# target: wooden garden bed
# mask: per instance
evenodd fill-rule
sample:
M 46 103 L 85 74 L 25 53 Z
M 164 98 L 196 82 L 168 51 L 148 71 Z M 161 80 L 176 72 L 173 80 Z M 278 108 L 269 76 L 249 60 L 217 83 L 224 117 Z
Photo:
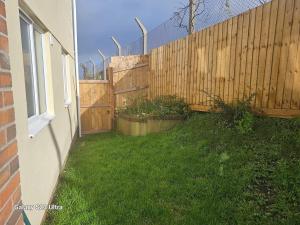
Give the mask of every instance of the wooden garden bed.
M 116 127 L 117 131 L 125 135 L 136 136 L 143 136 L 152 133 L 156 133 L 169 130 L 184 120 L 184 117 L 180 116 L 169 116 L 165 118 L 162 118 L 153 116 L 140 118 L 136 116 L 126 115 L 118 115 L 117 119 L 116 120 Z

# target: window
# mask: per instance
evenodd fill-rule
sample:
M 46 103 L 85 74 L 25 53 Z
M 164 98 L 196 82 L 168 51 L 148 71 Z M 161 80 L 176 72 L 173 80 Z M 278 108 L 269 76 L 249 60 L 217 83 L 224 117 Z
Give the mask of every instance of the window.
M 21 12 L 20 13 L 20 23 L 23 58 L 25 82 L 28 121 L 29 137 L 33 138 L 40 130 L 49 124 L 49 122 L 55 117 L 49 113 L 50 111 L 48 105 L 48 100 L 49 92 L 47 92 L 47 82 L 45 70 L 46 66 L 45 63 L 44 40 L 44 36 L 43 32 L 31 19 Z
M 63 50 L 62 53 L 62 64 L 63 72 L 62 70 L 63 75 L 64 89 L 64 100 L 65 106 L 67 106 L 71 104 L 70 84 L 70 80 L 68 62 L 68 56 Z
M 28 18 L 25 15 L 21 14 L 20 18 L 23 58 L 25 81 L 26 92 L 27 108 L 27 115 L 29 119 L 31 119 L 44 114 L 47 112 L 47 106 L 46 83 L 44 67 L 43 44 L 43 34 L 41 30 Z

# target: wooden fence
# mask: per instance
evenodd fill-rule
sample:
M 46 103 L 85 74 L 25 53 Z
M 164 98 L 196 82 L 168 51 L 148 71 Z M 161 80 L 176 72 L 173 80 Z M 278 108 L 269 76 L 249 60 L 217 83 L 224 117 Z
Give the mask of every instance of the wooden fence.
M 142 56 L 113 57 L 108 72 L 110 81 L 94 82 L 82 81 L 80 85 L 81 93 L 81 109 L 84 133 L 108 130 L 112 129 L 112 121 L 115 108 L 121 108 L 128 104 L 132 99 L 143 96 L 150 98 L 163 95 L 176 95 L 185 99 L 193 110 L 208 111 L 212 106 L 211 96 L 219 96 L 227 102 L 246 99 L 251 95 L 255 94 L 252 104 L 254 109 L 267 115 L 279 117 L 289 117 L 300 116 L 300 0 L 273 0 L 273 1 L 219 24 L 213 26 L 151 51 L 150 55 Z
M 253 107 L 267 114 L 275 116 L 291 116 L 300 115 L 300 39 L 299 35 L 300 19 L 300 0 L 273 0 L 273 1 L 226 21 L 156 49 L 152 50 L 150 57 L 149 98 L 161 95 L 177 95 L 184 98 L 195 110 L 206 111 L 213 105 L 209 96 L 217 95 L 229 102 L 239 99 L 246 99 L 252 94 L 256 94 L 253 100 Z
M 113 57 L 110 66 L 112 67 L 107 69 L 108 81 L 94 80 L 84 80 L 80 81 L 80 106 L 82 130 L 82 134 L 88 134 L 109 131 L 113 128 L 114 121 L 114 112 L 116 108 L 121 108 L 128 104 L 132 100 L 138 97 L 148 97 L 148 80 L 150 75 L 149 64 L 149 56 L 130 56 L 128 57 Z
M 148 80 L 150 76 L 149 63 L 149 56 L 139 56 L 117 57 L 113 57 L 110 65 L 113 69 L 113 85 L 114 89 L 113 92 L 115 96 L 115 108 L 121 108 L 125 106 L 130 103 L 130 101 L 138 97 L 148 97 L 148 90 L 149 82 Z

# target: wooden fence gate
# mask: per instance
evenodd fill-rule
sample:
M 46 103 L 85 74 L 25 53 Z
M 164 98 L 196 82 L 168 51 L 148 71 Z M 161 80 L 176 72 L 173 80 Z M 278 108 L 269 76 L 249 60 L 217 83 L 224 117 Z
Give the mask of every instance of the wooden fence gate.
M 114 113 L 113 101 L 112 84 L 110 81 L 88 80 L 81 80 L 80 83 L 80 102 L 81 124 L 81 130 L 82 134 L 89 134 L 109 131 L 112 130 L 112 126 Z

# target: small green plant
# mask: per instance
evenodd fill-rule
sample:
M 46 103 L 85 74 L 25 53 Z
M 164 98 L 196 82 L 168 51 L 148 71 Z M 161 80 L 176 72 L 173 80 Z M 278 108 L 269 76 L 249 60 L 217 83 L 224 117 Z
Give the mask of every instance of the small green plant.
M 253 93 L 250 97 L 245 100 L 238 100 L 235 102 L 230 103 L 226 103 L 221 97 L 217 96 L 210 96 L 213 102 L 214 102 L 214 106 L 212 110 L 216 112 L 216 111 L 219 112 L 220 118 L 220 122 L 224 123 L 228 127 L 233 127 L 237 129 L 239 133 L 244 134 L 251 132 L 253 129 L 255 118 L 251 108 L 251 102 L 254 96 L 254 94 Z
M 249 133 L 253 131 L 254 117 L 250 112 L 245 112 L 245 113 L 241 119 L 236 121 L 235 124 L 235 126 L 239 132 L 239 133 L 244 134 L 245 134 Z
M 138 117 L 143 118 L 151 116 L 156 116 L 162 118 L 166 118 L 172 116 L 181 116 L 186 117 L 189 115 L 190 111 L 189 106 L 185 103 L 183 99 L 179 98 L 176 96 L 172 96 L 166 95 L 168 96 L 161 96 L 157 97 L 152 100 L 147 99 L 142 97 L 137 98 L 131 101 L 131 103 L 123 109 L 119 110 L 121 114 L 134 115 Z

